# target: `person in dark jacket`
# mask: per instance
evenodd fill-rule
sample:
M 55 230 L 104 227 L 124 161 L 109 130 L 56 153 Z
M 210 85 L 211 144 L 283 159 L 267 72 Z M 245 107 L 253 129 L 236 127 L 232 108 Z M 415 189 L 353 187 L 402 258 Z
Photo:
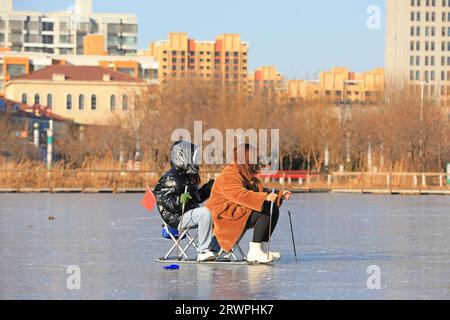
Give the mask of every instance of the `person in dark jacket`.
M 213 250 L 218 250 L 218 245 L 213 235 L 213 222 L 211 214 L 208 208 L 199 206 L 209 198 L 214 181 L 211 180 L 199 189 L 200 180 L 198 163 L 199 156 L 199 148 L 195 145 L 189 142 L 183 141 L 179 141 L 172 146 L 170 163 L 171 169 L 162 176 L 156 186 L 154 191 L 157 202 L 157 206 L 164 221 L 171 227 L 177 229 L 198 228 L 199 239 L 198 252 L 198 261 L 207 261 L 214 260 L 216 256 Z

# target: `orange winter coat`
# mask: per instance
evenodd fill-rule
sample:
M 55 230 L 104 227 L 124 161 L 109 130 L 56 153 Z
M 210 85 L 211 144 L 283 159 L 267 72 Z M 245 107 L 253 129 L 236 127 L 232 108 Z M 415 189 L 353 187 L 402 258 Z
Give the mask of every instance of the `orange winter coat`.
M 215 181 L 212 189 L 211 194 L 206 206 L 211 212 L 214 223 L 214 233 L 220 245 L 226 252 L 230 252 L 245 230 L 246 225 L 252 211 L 262 211 L 264 202 L 268 193 L 263 190 L 262 184 L 258 185 L 259 192 L 247 189 L 243 178 L 240 174 L 237 166 L 229 165 L 222 170 L 222 171 Z

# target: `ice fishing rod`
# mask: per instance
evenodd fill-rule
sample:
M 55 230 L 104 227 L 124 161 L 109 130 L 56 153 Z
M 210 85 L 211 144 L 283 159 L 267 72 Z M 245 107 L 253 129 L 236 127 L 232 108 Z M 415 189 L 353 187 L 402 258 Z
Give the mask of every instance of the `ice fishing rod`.
M 177 242 L 180 242 L 182 239 L 179 238 L 182 236 L 183 230 L 183 221 L 184 217 L 185 209 L 186 204 L 184 202 L 182 205 L 182 211 L 181 220 L 178 226 L 178 237 Z M 188 187 L 186 184 L 184 193 L 187 193 L 188 189 Z M 179 256 L 179 247 L 177 247 L 177 256 Z
M 268 254 L 268 259 L 270 259 L 270 250 L 271 242 L 272 224 L 273 208 L 275 200 L 271 202 L 270 211 L 269 228 L 269 234 L 268 245 L 268 249 L 267 256 Z M 275 189 L 272 189 L 272 193 L 275 193 Z
M 181 221 L 179 225 L 179 233 L 181 234 L 183 229 L 182 224 L 183 226 L 183 218 L 184 216 L 186 203 L 183 203 L 182 206 L 182 210 Z M 188 191 L 188 186 L 186 185 L 185 188 L 184 193 L 185 195 Z
M 294 251 L 295 261 L 298 262 L 296 247 L 295 243 L 293 227 L 291 214 L 290 210 L 288 210 L 288 214 L 290 225 L 291 234 L 293 247 Z

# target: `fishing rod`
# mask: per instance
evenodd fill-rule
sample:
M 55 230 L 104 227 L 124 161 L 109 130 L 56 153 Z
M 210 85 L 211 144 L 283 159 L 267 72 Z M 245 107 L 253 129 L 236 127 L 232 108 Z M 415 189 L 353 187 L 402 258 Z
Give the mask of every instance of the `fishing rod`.
M 180 237 L 182 236 L 183 232 L 183 222 L 185 211 L 186 204 L 184 202 L 182 205 L 182 211 L 181 220 L 178 226 L 178 237 L 177 241 L 181 241 Z M 188 187 L 186 184 L 184 192 L 186 194 L 188 191 Z M 177 257 L 179 254 L 179 249 L 177 246 Z
M 181 234 L 183 227 L 182 228 L 184 213 L 185 213 L 185 209 L 186 203 L 183 203 L 182 206 L 182 210 L 181 223 L 179 225 L 179 230 L 180 234 Z M 184 193 L 185 195 L 188 191 L 188 186 L 186 185 L 185 188 Z
M 296 247 L 295 243 L 293 227 L 291 214 L 290 210 L 288 210 L 288 214 L 290 225 L 291 234 L 293 247 L 294 251 L 295 261 L 298 262 Z
M 275 200 L 271 202 L 270 211 L 269 228 L 269 232 L 268 247 L 267 254 L 269 260 L 270 258 L 270 254 L 271 238 L 272 228 L 272 224 L 273 208 Z M 275 193 L 275 189 L 272 189 L 272 193 Z

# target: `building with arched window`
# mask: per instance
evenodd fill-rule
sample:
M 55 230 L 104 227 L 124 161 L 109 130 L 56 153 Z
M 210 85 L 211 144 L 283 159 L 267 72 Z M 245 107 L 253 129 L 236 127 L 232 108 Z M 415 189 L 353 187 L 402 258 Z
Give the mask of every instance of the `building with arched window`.
M 52 107 L 53 105 L 53 98 L 52 94 L 48 93 L 50 94 L 47 94 L 47 104 L 45 104 L 49 107 Z
M 40 103 L 40 95 L 37 93 L 35 93 L 34 96 L 34 102 L 32 102 L 36 105 L 39 105 Z
M 91 96 L 91 110 L 96 110 L 97 104 L 97 99 L 95 94 L 94 94 L 92 95 Z
M 114 70 L 95 66 L 52 65 L 8 82 L 5 87 L 6 97 L 16 101 L 20 101 L 26 98 L 32 102 L 40 104 L 46 104 L 52 107 L 53 112 L 78 123 L 87 124 L 106 124 L 111 117 L 130 111 L 134 106 L 135 97 L 148 88 L 148 82 Z

